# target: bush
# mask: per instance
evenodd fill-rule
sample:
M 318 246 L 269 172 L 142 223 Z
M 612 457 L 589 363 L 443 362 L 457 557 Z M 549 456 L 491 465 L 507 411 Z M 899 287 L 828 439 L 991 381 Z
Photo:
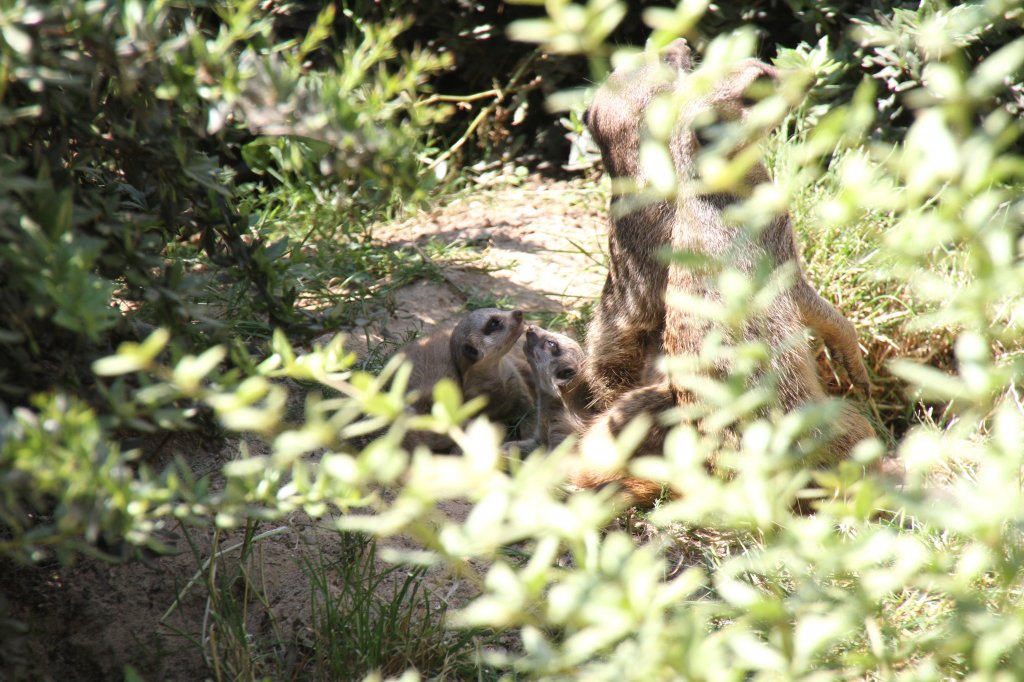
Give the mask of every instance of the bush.
M 368 208 L 429 191 L 430 183 L 421 176 L 433 124 L 446 115 L 446 105 L 418 102 L 422 81 L 446 62 L 420 51 L 399 54 L 391 45 L 407 24 L 397 20 L 381 26 L 357 24 L 340 46 L 327 42 L 335 13 L 331 6 L 317 16 L 302 38 L 274 44 L 272 15 L 252 2 L 185 7 L 170 3 L 111 2 L 14 3 L 2 12 L 4 68 L 2 222 L 0 226 L 0 314 L 5 320 L 0 339 L 7 362 L 0 380 L 5 393 L 22 401 L 26 392 L 46 388 L 56 366 L 72 371 L 71 383 L 91 382 L 83 365 L 111 348 L 109 338 L 132 338 L 137 332 L 123 323 L 122 310 L 206 344 L 227 338 L 226 328 L 200 307 L 211 285 L 192 263 L 203 259 L 229 281 L 238 281 L 248 304 L 236 314 L 297 331 L 314 325 L 297 307 L 287 256 L 299 247 L 281 239 L 272 244 L 251 223 L 241 199 L 256 187 L 238 188 L 236 180 L 273 172 L 279 179 L 319 168 L 329 175 L 350 215 L 364 220 Z M 314 55 L 328 67 L 312 70 L 306 61 Z
M 794 115 L 792 136 L 773 143 L 776 188 L 755 193 L 735 216 L 744 227 L 813 189 L 817 201 L 811 217 L 827 230 L 873 232 L 865 269 L 917 297 L 919 326 L 945 329 L 954 339 L 949 370 L 906 360 L 890 363 L 916 400 L 944 408 L 940 423 L 915 422 L 892 448 L 908 470 L 900 488 L 860 470 L 885 447 L 870 442 L 836 469 L 810 472 L 800 462 L 813 427 L 832 417 L 829 404 L 782 416 L 736 406 L 763 404 L 745 379 L 759 368 L 752 360 L 708 388 L 707 420 L 738 426 L 739 442 L 724 441 L 681 423 L 670 435 L 663 457 L 637 457 L 627 467 L 685 493 L 640 519 L 665 541 L 638 546 L 616 523 L 609 491 L 560 492 L 573 458 L 572 444 L 518 461 L 501 454 L 497 429 L 472 415 L 450 383 L 437 386 L 433 414 L 413 417 L 404 410 L 409 367 L 390 362 L 379 374 L 359 371 L 339 340 L 309 353 L 296 352 L 283 331 L 274 332 L 266 358 L 226 344 L 190 353 L 159 330 L 90 365 L 112 406 L 104 413 L 61 391 L 43 392 L 31 406 L 0 411 L 0 553 L 28 562 L 119 546 L 161 548 L 156 531 L 172 520 L 234 529 L 302 510 L 347 532 L 415 537 L 424 549 L 391 554 L 410 563 L 439 564 L 477 580 L 471 560 L 487 562 L 478 597 L 447 621 L 451 626 L 514 633 L 513 646 L 485 650 L 480 662 L 525 678 L 650 679 L 1006 678 L 1024 676 L 1020 476 L 1024 415 L 1019 399 L 1024 165 L 1016 151 L 1022 122 L 1012 113 L 1024 57 L 1024 39 L 1003 40 L 1022 19 L 1017 8 L 992 2 L 896 13 L 902 44 L 892 47 L 893 27 L 864 24 L 880 75 L 896 62 L 913 64 L 912 77 L 883 92 L 870 78 L 851 91 L 835 79 L 847 60 L 824 42 L 781 53 L 782 62 L 814 69 L 825 95 Z M 306 71 L 305 63 L 333 18 L 326 10 L 305 39 L 273 46 L 270 19 L 244 4 L 185 11 L 162 5 L 110 4 L 111 19 L 93 2 L 60 8 L 17 5 L 3 17 L 4 55 L 10 62 L 3 113 L 13 124 L 5 141 L 3 298 L 9 383 L 36 388 L 46 355 L 68 338 L 97 343 L 124 318 L 110 304 L 153 306 L 150 319 L 173 328 L 186 326 L 191 293 L 177 284 L 183 270 L 161 258 L 197 238 L 214 264 L 224 254 L 266 298 L 264 311 L 275 324 L 291 320 L 278 253 L 242 229 L 235 189 L 213 158 L 240 154 L 248 169 L 274 175 L 284 188 L 320 165 L 334 170 L 340 204 L 353 211 L 421 190 L 425 133 L 447 110 L 415 106 L 423 77 L 443 62 L 419 53 L 397 67 L 388 45 L 400 27 L 358 24 L 337 70 Z M 223 487 L 193 480 L 186 467 L 156 475 L 116 445 L 116 428 L 181 427 L 200 413 L 232 432 L 255 434 L 271 445 L 268 456 L 243 456 L 223 467 Z M 619 3 L 594 1 L 585 6 L 549 2 L 550 19 L 515 25 L 515 35 L 565 51 L 585 49 L 596 70 L 607 70 L 608 40 L 625 10 Z M 706 3 L 685 1 L 677 11 L 647 11 L 655 42 L 696 31 Z M 703 70 L 754 52 L 755 32 L 745 29 L 707 41 Z M 443 430 L 462 448 L 461 458 L 400 449 L 409 428 Z M 715 538 L 699 561 L 673 566 L 673 540 L 691 542 L 695 528 Z M 302 382 L 308 393 L 301 420 L 289 420 L 285 379 Z M 759 297 L 735 296 L 715 313 L 742 322 Z M 437 502 L 466 499 L 474 506 L 464 523 L 442 515 Z M 793 515 L 793 503 L 810 486 L 817 492 L 815 515 Z M 638 433 L 628 428 L 613 450 L 626 462 Z M 827 7 L 788 3 L 831 27 Z M 892 124 L 898 110 L 913 111 L 904 138 Z M 764 349 L 709 346 L 709 351 L 764 356 Z M 933 479 L 942 469 L 965 471 L 941 487 Z M 711 453 L 726 476 L 712 475 L 704 465 Z M 69 54 L 95 61 L 80 73 Z M 84 111 L 72 134 L 65 116 Z M 954 256 L 960 277 L 945 277 Z M 717 159 L 727 178 L 733 159 Z M 723 263 L 722 278 L 740 275 Z

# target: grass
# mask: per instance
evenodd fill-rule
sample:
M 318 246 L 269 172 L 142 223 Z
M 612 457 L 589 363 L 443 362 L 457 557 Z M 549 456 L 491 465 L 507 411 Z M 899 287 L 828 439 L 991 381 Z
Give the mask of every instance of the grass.
M 373 226 L 383 218 L 392 217 L 403 209 L 397 199 L 373 209 L 350 202 L 339 192 L 329 192 L 310 185 L 286 184 L 268 191 L 252 185 L 242 209 L 251 216 L 250 238 L 266 244 L 266 250 L 253 252 L 263 266 L 269 293 L 295 303 L 296 319 L 293 331 L 313 334 L 352 324 L 379 308 L 392 309 L 394 291 L 415 280 L 441 280 L 440 262 L 466 263 L 472 259 L 463 250 L 436 246 L 383 248 L 373 239 Z M 255 343 L 268 338 L 276 325 L 265 316 L 252 284 L 241 272 L 220 268 L 193 244 L 176 244 L 168 251 L 168 257 L 178 262 L 191 283 L 190 307 L 201 320 Z
M 280 533 L 258 533 L 256 524 L 248 525 L 238 543 L 225 546 L 228 536 L 216 532 L 211 547 L 205 552 L 191 541 L 199 581 L 180 589 L 176 604 L 184 601 L 192 589 L 202 590 L 206 604 L 200 632 L 194 633 L 170 624 L 170 610 L 164 620 L 170 632 L 200 647 L 213 680 L 328 680 L 361 679 L 372 672 L 394 677 L 411 668 L 432 679 L 497 678 L 477 661 L 478 650 L 492 638 L 476 630 L 450 630 L 446 624 L 447 602 L 429 584 L 426 569 L 387 564 L 379 558 L 375 541 L 362 535 L 340 532 L 323 534 L 289 559 L 296 569 L 295 579 L 306 583 L 305 599 L 289 603 L 289 612 L 309 613 L 297 629 L 281 618 L 279 596 L 268 587 L 261 543 Z
M 430 679 L 465 679 L 477 666 L 478 633 L 471 631 L 450 631 L 445 624 L 447 605 L 429 592 L 425 569 L 382 564 L 377 555 L 375 542 L 361 536 L 342 534 L 339 556 L 326 557 L 322 551 L 303 561 L 304 571 L 310 582 L 312 610 L 312 632 L 306 650 L 308 657 L 300 678 L 334 680 L 362 676 L 374 670 L 385 676 L 397 676 L 411 667 Z

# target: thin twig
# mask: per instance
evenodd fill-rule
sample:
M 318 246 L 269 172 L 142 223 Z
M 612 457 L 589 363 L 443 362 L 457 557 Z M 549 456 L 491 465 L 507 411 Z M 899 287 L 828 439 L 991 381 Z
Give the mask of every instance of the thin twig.
M 476 115 L 463 135 L 447 150 L 428 165 L 427 169 L 432 170 L 448 159 L 460 149 L 483 122 L 505 99 L 507 94 L 514 92 L 515 86 L 522 77 L 526 69 L 534 60 L 539 52 L 534 51 L 522 59 L 516 69 L 508 83 L 504 88 L 494 88 L 491 92 L 494 99 Z M 478 98 L 474 94 L 468 97 Z
M 435 94 L 423 100 L 416 102 L 415 106 L 423 106 L 439 102 L 471 102 L 490 97 L 501 97 L 502 93 L 500 89 L 495 88 L 493 89 L 469 95 L 445 95 Z

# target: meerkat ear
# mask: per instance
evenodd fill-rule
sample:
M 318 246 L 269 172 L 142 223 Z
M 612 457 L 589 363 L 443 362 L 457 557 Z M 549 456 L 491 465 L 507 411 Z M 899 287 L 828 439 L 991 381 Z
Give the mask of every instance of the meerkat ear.
M 469 343 L 465 343 L 462 348 L 462 352 L 465 357 L 474 362 L 478 360 L 480 356 L 480 352 L 473 344 Z
M 692 71 L 693 67 L 692 53 L 685 39 L 679 38 L 666 47 L 661 54 L 661 58 L 663 62 L 679 70 Z
M 761 100 L 771 96 L 777 92 L 780 79 L 779 70 L 773 66 L 756 61 L 757 71 L 756 75 L 745 88 L 741 98 L 742 104 L 749 107 L 754 105 Z

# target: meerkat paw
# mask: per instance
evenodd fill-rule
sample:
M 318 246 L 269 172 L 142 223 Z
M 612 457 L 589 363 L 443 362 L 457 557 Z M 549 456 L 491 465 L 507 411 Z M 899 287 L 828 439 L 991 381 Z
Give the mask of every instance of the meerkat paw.
M 853 354 L 832 349 L 838 357 L 846 372 L 848 379 L 854 387 L 866 397 L 870 397 L 872 390 L 871 382 L 858 346 L 854 345 Z

